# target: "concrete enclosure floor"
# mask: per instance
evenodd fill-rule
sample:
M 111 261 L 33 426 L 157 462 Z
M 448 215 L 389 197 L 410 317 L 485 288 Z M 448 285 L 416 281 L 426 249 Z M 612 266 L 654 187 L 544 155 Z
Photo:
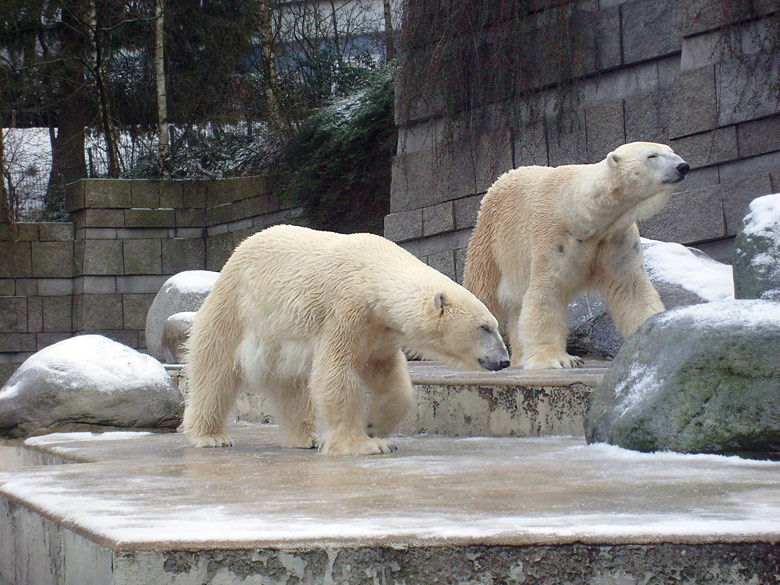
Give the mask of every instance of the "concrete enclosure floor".
M 461 373 L 429 363 L 409 364 L 418 400 L 396 441 L 399 450 L 385 456 L 341 457 L 281 447 L 276 425 L 242 422 L 232 424 L 233 449 L 194 449 L 182 434 L 59 432 L 0 447 L 0 564 L 0 584 L 25 585 L 279 585 L 402 585 L 458 583 L 489 585 L 761 585 L 780 582 L 780 463 L 705 455 L 643 454 L 604 445 L 586 445 L 582 435 L 588 394 L 604 373 L 604 363 L 589 362 L 583 370 L 532 372 Z M 237 414 L 263 420 L 263 404 L 250 399 Z
M 340 545 L 393 545 L 445 543 L 517 544 L 703 542 L 780 541 L 780 463 L 703 455 L 642 454 L 604 445 L 587 446 L 581 438 L 464 438 L 424 437 L 398 438 L 399 449 L 390 455 L 355 457 L 325 456 L 314 450 L 285 449 L 279 446 L 277 428 L 272 425 L 238 424 L 231 428 L 236 445 L 232 449 L 194 450 L 181 434 L 106 433 L 64 433 L 28 440 L 27 445 L 51 455 L 93 463 L 22 469 L 0 474 L 0 494 L 108 548 L 127 550 L 257 547 L 296 548 L 328 543 Z

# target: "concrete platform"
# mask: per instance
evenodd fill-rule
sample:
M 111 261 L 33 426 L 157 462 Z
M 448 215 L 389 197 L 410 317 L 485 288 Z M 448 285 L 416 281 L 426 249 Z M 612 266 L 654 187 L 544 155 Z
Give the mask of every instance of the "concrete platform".
M 156 584 L 404 584 L 463 583 L 635 585 L 676 584 L 763 585 L 777 583 L 780 569 L 780 463 L 719 457 L 635 453 L 604 445 L 586 446 L 581 438 L 485 438 L 399 437 L 397 452 L 385 456 L 331 457 L 313 451 L 281 449 L 274 425 L 240 424 L 232 426 L 235 448 L 197 451 L 180 435 L 71 433 L 27 440 L 26 446 L 48 461 L 81 461 L 76 465 L 19 468 L 0 474 L 0 573 L 13 585 Z
M 610 363 L 602 361 L 587 360 L 584 368 L 561 370 L 526 370 L 511 368 L 497 372 L 481 371 L 463 371 L 429 362 L 409 362 L 409 371 L 416 393 L 417 404 L 399 429 L 401 435 L 412 435 L 423 433 L 457 437 L 479 436 L 502 437 L 524 437 L 566 435 L 584 435 L 583 423 L 591 390 L 601 379 Z M 261 393 L 241 392 L 237 402 L 237 418 L 249 422 L 273 422 L 273 416 Z M 181 365 L 167 365 L 167 369 L 173 376 L 183 393 L 187 393 Z

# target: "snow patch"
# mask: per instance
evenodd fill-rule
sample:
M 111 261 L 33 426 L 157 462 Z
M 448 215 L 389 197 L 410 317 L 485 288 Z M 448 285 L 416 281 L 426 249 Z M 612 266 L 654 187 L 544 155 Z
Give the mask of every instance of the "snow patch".
M 771 254 L 767 252 L 762 252 L 764 253 L 757 254 L 750 259 L 750 265 L 756 267 L 771 267 L 777 264 L 778 260 Z
M 780 194 L 774 194 L 756 198 L 750 204 L 749 211 L 744 220 L 743 234 L 753 236 L 765 236 L 769 233 L 780 237 Z
M 75 389 L 86 385 L 93 389 L 109 393 L 131 387 L 166 385 L 169 377 L 163 366 L 154 358 L 100 335 L 83 335 L 64 340 L 47 347 L 34 354 L 25 361 L 9 381 L 20 380 L 0 390 L 0 397 L 6 399 L 17 393 L 24 372 L 35 369 L 49 370 L 52 380 L 61 380 L 62 385 Z
M 183 293 L 209 293 L 220 276 L 219 272 L 200 270 L 193 270 L 181 272 L 169 278 L 164 284 L 162 288 L 165 292 L 176 291 Z
M 694 464 L 702 464 L 722 466 L 727 465 L 733 465 L 741 468 L 752 467 L 774 469 L 780 470 L 780 462 L 769 460 L 747 459 L 735 455 L 697 454 L 688 454 L 669 451 L 660 451 L 648 453 L 631 450 L 605 443 L 597 443 L 589 445 L 575 445 L 567 449 L 577 457 L 586 456 L 592 458 L 628 463 L 644 463 L 660 465 L 669 464 L 680 465 L 684 467 Z
M 655 369 L 635 363 L 631 367 L 629 374 L 621 382 L 616 388 L 615 393 L 618 400 L 616 407 L 620 412 L 620 416 L 624 416 L 628 412 L 642 403 L 648 395 L 652 393 L 658 386 Z
M 83 432 L 68 432 L 56 433 L 35 437 L 28 438 L 24 441 L 24 445 L 35 446 L 48 445 L 66 442 L 99 441 L 120 440 L 135 439 L 152 434 L 147 431 L 112 431 L 103 433 Z
M 648 273 L 653 280 L 676 284 L 696 294 L 707 301 L 716 301 L 734 298 L 734 289 L 732 267 L 709 258 L 705 258 L 697 256 L 684 246 L 676 243 L 663 242 L 642 238 L 644 259 Z
M 754 327 L 767 324 L 780 325 L 780 303 L 757 300 L 743 300 L 729 301 L 722 301 L 676 308 L 660 315 L 658 318 L 660 322 L 666 324 L 676 319 L 691 318 L 698 322 L 727 327 L 739 326 L 744 327 Z

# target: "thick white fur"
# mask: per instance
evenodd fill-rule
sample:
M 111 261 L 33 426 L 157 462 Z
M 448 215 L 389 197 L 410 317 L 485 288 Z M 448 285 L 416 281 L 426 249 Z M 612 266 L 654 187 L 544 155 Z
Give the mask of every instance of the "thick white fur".
M 505 173 L 491 187 L 484 197 L 468 249 L 464 283 L 497 317 L 508 337 L 512 352 L 512 366 L 531 368 L 556 368 L 582 366 L 582 360 L 566 353 L 568 303 L 580 292 L 587 289 L 598 289 L 606 300 L 619 332 L 625 337 L 650 316 L 665 309 L 645 273 L 637 222 L 655 214 L 665 205 L 674 187 L 684 176 L 675 169 L 685 162 L 667 146 L 653 143 L 629 143 L 618 148 L 599 163 L 555 167 L 521 167 Z
M 383 438 L 392 432 L 413 403 L 412 387 L 401 346 L 460 367 L 480 368 L 480 359 L 504 361 L 509 357 L 500 338 L 497 321 L 474 295 L 388 240 L 371 234 L 344 235 L 291 226 L 275 226 L 252 236 L 237 247 L 195 318 L 188 342 L 187 372 L 189 391 L 184 418 L 184 431 L 195 446 L 227 446 L 232 443 L 225 433 L 226 418 L 243 383 L 265 391 L 271 398 L 287 446 L 305 448 L 319 446 L 325 453 L 350 454 L 386 453 L 394 447 Z M 317 439 L 318 422 L 326 430 L 321 439 Z M 365 417 L 366 392 L 369 396 L 367 421 Z

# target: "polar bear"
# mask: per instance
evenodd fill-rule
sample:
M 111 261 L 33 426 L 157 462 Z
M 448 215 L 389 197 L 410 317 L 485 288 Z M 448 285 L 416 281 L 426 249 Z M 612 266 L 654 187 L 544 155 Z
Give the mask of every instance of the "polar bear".
M 386 439 L 412 406 L 412 387 L 402 347 L 460 368 L 496 370 L 509 366 L 509 355 L 499 332 L 497 320 L 473 294 L 387 239 L 371 234 L 344 235 L 288 225 L 271 227 L 248 238 L 235 249 L 194 319 L 187 347 L 186 371 L 189 387 L 183 425 L 184 431 L 195 447 L 232 445 L 225 433 L 226 419 L 242 384 L 261 389 L 269 396 L 287 446 L 307 449 L 319 445 L 322 452 L 336 454 L 376 454 L 395 449 Z M 318 422 L 327 429 L 319 442 L 315 436 Z M 367 418 L 365 406 L 366 392 L 369 396 Z
M 513 351 L 511 365 L 529 368 L 565 368 L 583 365 L 583 360 L 566 352 L 568 303 L 582 290 L 595 289 L 603 294 L 620 334 L 626 337 L 650 316 L 665 309 L 645 272 L 637 221 L 648 218 L 662 209 L 677 183 L 683 180 L 690 166 L 666 145 L 634 141 L 619 147 L 598 163 L 555 167 L 523 167 L 508 171 L 496 180 L 484 197 L 468 247 L 463 284 L 478 297 L 498 319 Z

